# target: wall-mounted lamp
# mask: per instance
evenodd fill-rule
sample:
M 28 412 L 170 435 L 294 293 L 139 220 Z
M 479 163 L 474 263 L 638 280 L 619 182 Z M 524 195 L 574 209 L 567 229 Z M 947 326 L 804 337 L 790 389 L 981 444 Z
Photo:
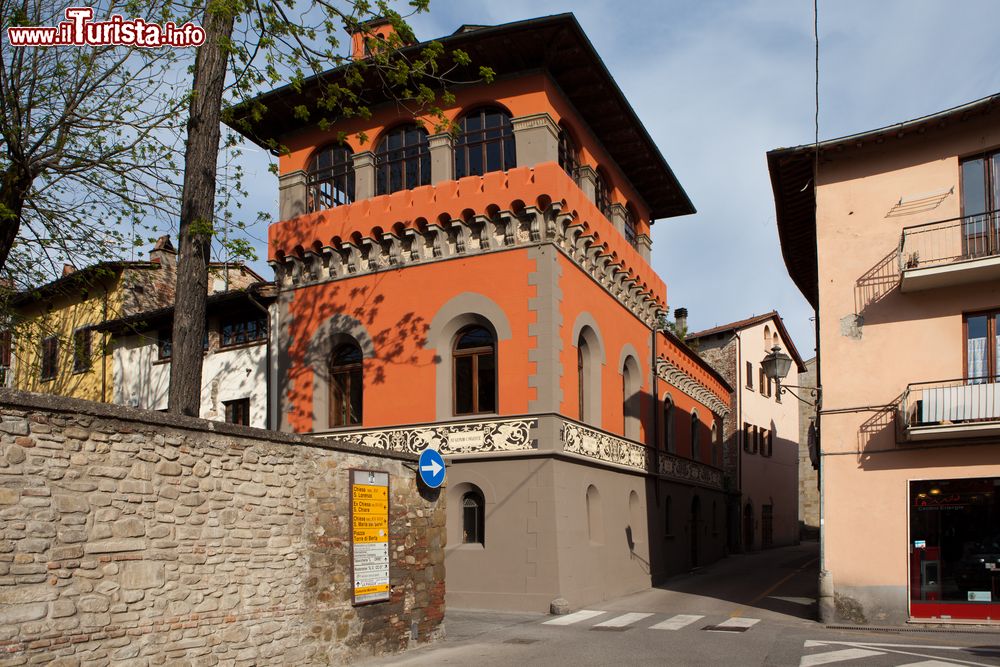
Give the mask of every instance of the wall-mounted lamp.
M 779 388 L 779 396 L 783 394 L 788 393 L 802 402 L 818 408 L 821 396 L 821 390 L 817 387 L 808 387 L 793 385 L 786 385 L 780 381 L 787 376 L 792 364 L 792 358 L 781 350 L 780 346 L 775 345 L 761 362 L 765 375 L 773 381 L 777 381 Z M 796 389 L 809 393 L 809 399 L 803 398 L 790 389 Z

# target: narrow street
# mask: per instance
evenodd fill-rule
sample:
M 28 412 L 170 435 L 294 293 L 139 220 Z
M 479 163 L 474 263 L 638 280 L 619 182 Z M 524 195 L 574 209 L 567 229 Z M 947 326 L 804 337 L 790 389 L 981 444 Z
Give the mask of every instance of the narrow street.
M 404 655 L 364 663 L 374 665 L 476 665 L 480 667 L 508 665 L 683 665 L 798 666 L 837 665 L 875 667 L 930 667 L 1000 665 L 1000 633 L 966 626 L 950 631 L 907 629 L 900 631 L 843 630 L 827 628 L 816 622 L 815 591 L 818 566 L 818 544 L 812 542 L 748 555 L 736 555 L 705 568 L 677 578 L 660 587 L 629 596 L 590 605 L 567 616 L 504 613 L 449 609 L 446 619 L 447 639 Z

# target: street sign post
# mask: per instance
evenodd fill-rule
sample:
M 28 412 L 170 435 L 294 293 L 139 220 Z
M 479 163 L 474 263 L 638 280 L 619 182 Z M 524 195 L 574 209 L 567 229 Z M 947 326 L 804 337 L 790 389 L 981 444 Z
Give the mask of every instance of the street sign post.
M 427 487 L 434 489 L 439 488 L 445 479 L 445 463 L 440 453 L 436 450 L 432 448 L 426 448 L 421 452 L 418 463 L 418 471 L 421 479 Z
M 357 605 L 388 601 L 391 596 L 389 569 L 389 476 L 386 472 L 353 469 L 351 473 L 351 497 L 353 604 Z

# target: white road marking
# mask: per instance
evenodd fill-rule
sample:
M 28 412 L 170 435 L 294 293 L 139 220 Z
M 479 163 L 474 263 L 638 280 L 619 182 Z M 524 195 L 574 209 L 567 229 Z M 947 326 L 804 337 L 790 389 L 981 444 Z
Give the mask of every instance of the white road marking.
M 914 663 L 907 663 L 909 664 L 898 666 L 901 667 L 961 667 L 958 663 L 935 660 L 930 660 Z
M 798 667 L 814 667 L 818 665 L 822 665 L 882 655 L 886 654 L 882 652 L 853 648 L 803 656 Z
M 716 625 L 716 627 L 735 628 L 749 628 L 758 623 L 760 619 L 737 617 L 733 617 Z
M 653 615 L 652 613 L 627 613 L 620 616 L 605 621 L 594 626 L 595 627 L 624 627 L 632 624 L 638 621 Z
M 911 656 L 930 660 L 911 664 L 922 667 L 933 667 L 937 657 L 911 651 L 906 651 L 898 649 L 913 649 L 959 651 L 969 650 L 969 647 L 957 646 L 938 646 L 914 644 L 901 644 L 870 642 L 856 642 L 829 640 L 808 640 L 803 643 L 806 648 L 812 647 L 837 645 L 853 647 L 857 650 L 882 649 L 882 654 L 889 653 L 904 656 Z M 942 665 L 959 666 L 990 667 L 986 663 L 976 662 L 957 657 L 948 662 L 939 663 Z M 803 657 L 800 667 L 813 664 L 825 664 L 823 663 L 806 663 L 807 658 L 820 658 L 826 655 L 833 655 L 829 653 Z M 993 649 L 976 649 L 981 654 L 1000 655 L 1000 651 Z M 842 650 L 834 653 L 843 653 Z
M 767 596 L 771 599 L 780 600 L 804 606 L 808 606 L 812 604 L 816 601 L 815 598 L 803 597 Z
M 705 617 L 698 615 L 680 614 L 655 625 L 650 628 L 656 630 L 678 630 Z
M 546 621 L 542 624 L 557 625 L 570 625 L 579 622 L 588 620 L 606 613 L 605 611 L 582 610 L 577 612 Z

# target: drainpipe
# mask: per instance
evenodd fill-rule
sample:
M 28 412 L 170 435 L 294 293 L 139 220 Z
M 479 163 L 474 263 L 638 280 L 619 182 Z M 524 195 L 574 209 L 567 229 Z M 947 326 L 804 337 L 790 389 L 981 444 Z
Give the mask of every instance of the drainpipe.
M 246 292 L 248 299 L 251 303 L 265 314 L 267 326 L 265 361 L 265 428 L 271 430 L 271 397 L 272 393 L 271 382 L 271 328 L 270 314 L 269 310 L 254 298 L 252 291 L 252 286 Z
M 835 621 L 836 614 L 833 579 L 832 574 L 825 568 L 825 490 L 826 476 L 824 472 L 824 460 L 822 447 L 821 426 L 821 394 L 818 394 L 816 416 L 817 422 L 816 437 L 817 457 L 819 466 L 818 471 L 820 485 L 819 492 L 819 560 L 818 595 L 818 605 L 819 620 L 824 623 L 831 623 Z M 816 386 L 822 388 L 820 354 L 820 322 L 819 313 L 817 308 L 815 320 L 816 354 Z
M 746 545 L 742 544 L 745 531 L 742 525 L 743 517 L 742 486 L 742 457 L 743 445 L 740 441 L 744 435 L 742 416 L 742 398 L 743 384 L 738 381 L 744 365 L 742 354 L 742 342 L 739 330 L 734 330 L 734 334 L 737 341 L 737 364 L 735 376 L 738 386 L 733 389 L 736 396 L 736 418 L 734 428 L 736 436 L 736 481 L 738 501 L 736 522 L 739 526 L 737 541 L 741 548 L 741 553 L 746 553 Z

